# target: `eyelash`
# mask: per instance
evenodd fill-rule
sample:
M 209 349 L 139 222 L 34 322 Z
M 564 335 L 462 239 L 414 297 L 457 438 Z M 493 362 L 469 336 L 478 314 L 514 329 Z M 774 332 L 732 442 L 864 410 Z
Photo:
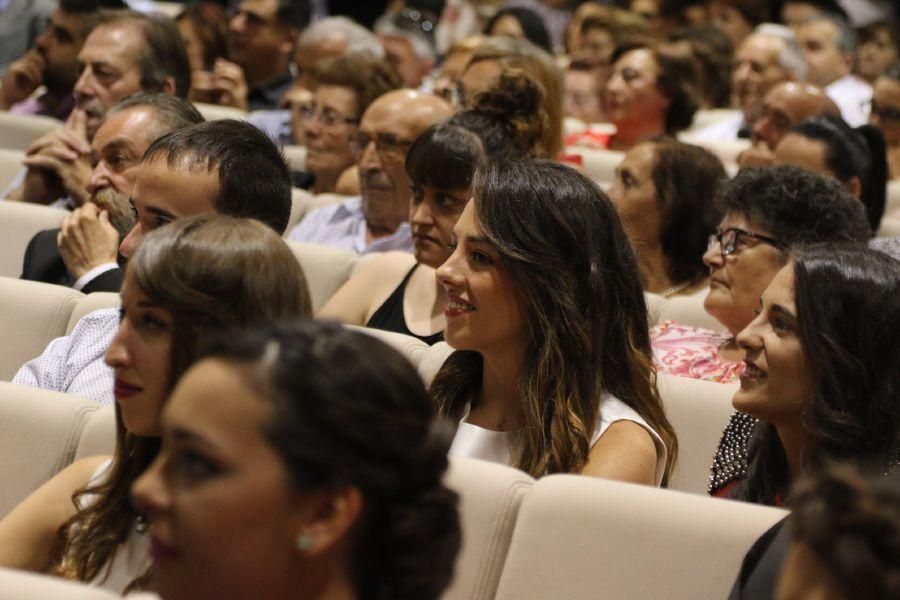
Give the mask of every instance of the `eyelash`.
M 470 256 L 475 263 L 486 265 L 492 264 L 492 259 L 488 255 L 483 252 L 479 251 L 473 251 Z
M 209 460 L 200 453 L 190 449 L 184 449 L 176 454 L 173 460 L 173 469 L 178 477 L 187 482 L 200 482 L 209 478 L 217 474 L 220 470 L 216 464 Z

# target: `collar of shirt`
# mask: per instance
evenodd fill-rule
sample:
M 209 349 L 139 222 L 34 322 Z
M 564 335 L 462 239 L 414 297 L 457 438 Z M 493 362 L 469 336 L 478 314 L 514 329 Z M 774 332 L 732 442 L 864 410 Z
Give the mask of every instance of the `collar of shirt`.
M 270 109 L 277 109 L 281 98 L 293 83 L 293 78 L 289 72 L 283 74 L 250 90 L 248 94 L 248 108 L 250 111 Z

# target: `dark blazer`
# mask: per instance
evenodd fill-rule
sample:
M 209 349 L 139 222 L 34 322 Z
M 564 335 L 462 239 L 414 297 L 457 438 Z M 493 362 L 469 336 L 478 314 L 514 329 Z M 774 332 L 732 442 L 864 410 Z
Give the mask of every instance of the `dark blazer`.
M 728 600 L 773 600 L 780 576 L 781 568 L 790 546 L 789 528 L 785 524 L 784 518 L 768 530 L 758 539 L 746 554 L 739 573 Z
M 22 279 L 61 285 L 72 287 L 76 281 L 68 271 L 58 249 L 57 238 L 60 228 L 38 232 L 30 241 L 26 249 L 23 265 Z M 81 290 L 85 293 L 104 291 L 109 292 L 120 292 L 124 275 L 119 267 L 106 272 L 91 281 Z

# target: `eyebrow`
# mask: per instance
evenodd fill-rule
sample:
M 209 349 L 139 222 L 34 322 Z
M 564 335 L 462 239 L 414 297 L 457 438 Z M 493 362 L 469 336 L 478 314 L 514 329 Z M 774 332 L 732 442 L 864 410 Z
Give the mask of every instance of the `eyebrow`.
M 148 213 L 171 220 L 174 220 L 178 217 L 173 213 L 164 209 L 152 206 L 149 206 L 145 209 Z
M 792 323 L 796 323 L 796 315 L 783 306 L 778 304 L 774 304 L 769 308 L 770 312 L 787 319 Z
M 493 245 L 486 237 L 481 236 L 467 235 L 466 238 L 466 242 L 474 244 L 486 244 Z
M 120 149 L 128 150 L 134 152 L 134 146 L 131 141 L 123 138 L 118 138 L 113 140 L 112 140 L 103 146 L 100 151 L 101 154 L 105 154 Z
M 213 451 L 217 451 L 218 449 L 213 443 L 195 432 L 181 427 L 172 427 L 170 431 L 172 439 L 180 443 L 192 443 L 203 446 Z

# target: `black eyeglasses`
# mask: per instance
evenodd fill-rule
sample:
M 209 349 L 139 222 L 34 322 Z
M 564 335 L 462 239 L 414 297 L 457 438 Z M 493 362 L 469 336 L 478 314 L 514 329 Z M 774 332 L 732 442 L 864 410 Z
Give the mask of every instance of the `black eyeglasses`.
M 723 259 L 728 256 L 735 253 L 742 244 L 745 239 L 752 239 L 769 244 L 779 249 L 783 250 L 787 246 L 774 238 L 751 232 L 738 228 L 729 228 L 717 233 L 711 234 L 708 240 L 708 250 L 711 250 L 715 244 L 719 245 L 721 254 Z
M 305 105 L 298 107 L 297 112 L 305 121 L 310 122 L 313 118 L 317 117 L 321 125 L 327 128 L 332 128 L 339 124 L 357 124 L 359 119 L 347 117 L 332 109 L 328 108 L 319 109 L 314 105 Z
M 355 154 L 360 154 L 374 141 L 376 150 L 383 160 L 394 162 L 399 161 L 404 159 L 405 152 L 412 144 L 414 140 L 404 140 L 393 134 L 389 133 L 378 133 L 374 137 L 361 131 L 350 138 L 351 148 Z

